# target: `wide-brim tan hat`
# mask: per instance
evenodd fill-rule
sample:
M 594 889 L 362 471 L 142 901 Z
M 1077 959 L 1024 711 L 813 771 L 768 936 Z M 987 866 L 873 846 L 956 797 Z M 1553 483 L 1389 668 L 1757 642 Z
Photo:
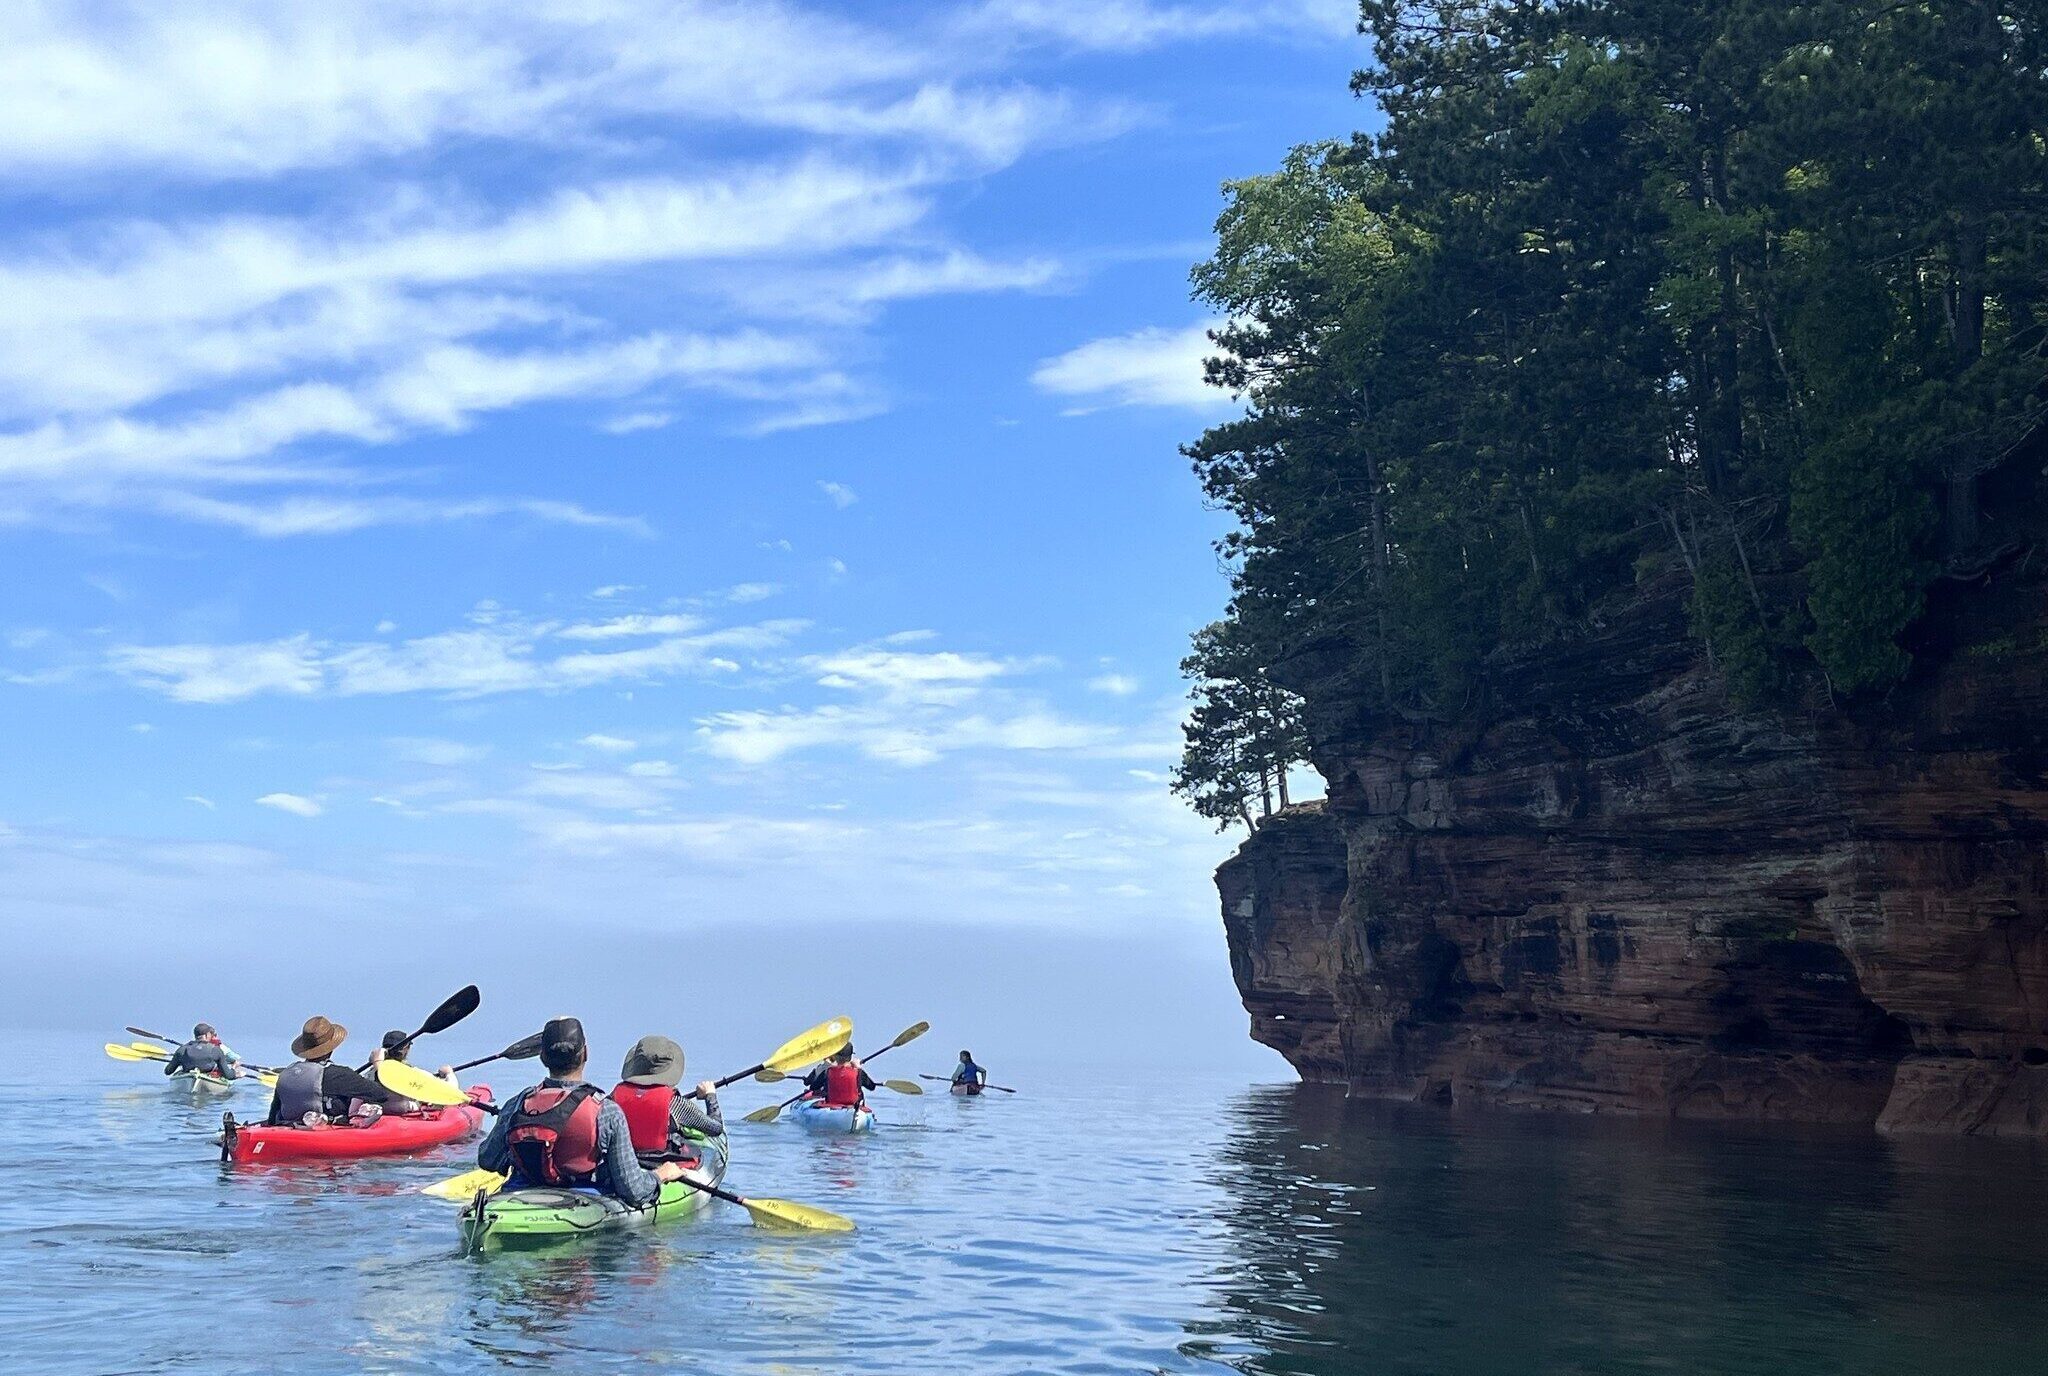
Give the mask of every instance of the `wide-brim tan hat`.
M 685 1062 L 683 1050 L 676 1042 L 664 1036 L 652 1035 L 639 1039 L 629 1052 L 622 1067 L 622 1078 L 627 1084 L 676 1087 L 682 1078 Z
M 315 1016 L 305 1021 L 301 1034 L 291 1042 L 290 1049 L 293 1055 L 303 1059 L 316 1059 L 330 1054 L 342 1044 L 348 1034 L 346 1028 L 322 1016 Z

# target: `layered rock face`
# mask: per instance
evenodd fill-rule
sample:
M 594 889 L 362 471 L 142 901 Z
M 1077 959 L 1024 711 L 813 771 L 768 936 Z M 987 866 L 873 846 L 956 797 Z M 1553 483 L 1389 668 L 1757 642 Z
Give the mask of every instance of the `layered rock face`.
M 1682 588 L 1652 590 L 1579 638 L 1498 664 L 1487 697 L 1499 707 L 1453 722 L 1392 721 L 1347 708 L 1334 675 L 1304 672 L 1328 801 L 1289 811 L 1260 829 L 1217 874 L 1233 966 L 1257 1039 L 1283 1052 L 1305 1076 L 1383 1098 L 1689 1117 L 1863 1123 L 1891 1132 L 2048 1133 L 2048 586 L 2022 569 L 1938 592 L 1913 676 L 1882 703 L 1738 714 L 1685 630 Z

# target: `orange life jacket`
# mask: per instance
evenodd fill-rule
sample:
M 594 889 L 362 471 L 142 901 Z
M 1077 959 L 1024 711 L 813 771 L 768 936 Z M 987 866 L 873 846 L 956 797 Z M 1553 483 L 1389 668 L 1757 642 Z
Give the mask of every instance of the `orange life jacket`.
M 635 1152 L 642 1155 L 666 1153 L 670 1149 L 669 1134 L 671 1106 L 677 1091 L 674 1086 L 621 1083 L 610 1094 L 627 1119 Z
M 838 1108 L 853 1107 L 862 1102 L 861 1073 L 859 1066 L 852 1063 L 833 1063 L 826 1068 L 824 1102 L 829 1107 Z

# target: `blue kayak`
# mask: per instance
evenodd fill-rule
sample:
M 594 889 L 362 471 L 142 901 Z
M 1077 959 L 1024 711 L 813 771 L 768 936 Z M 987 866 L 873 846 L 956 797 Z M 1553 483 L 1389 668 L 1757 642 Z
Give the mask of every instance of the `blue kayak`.
M 818 1100 L 804 1100 L 797 1105 L 793 1115 L 796 1121 L 808 1130 L 815 1132 L 847 1134 L 867 1131 L 873 1126 L 874 1114 L 865 1105 L 847 1108 L 828 1107 Z

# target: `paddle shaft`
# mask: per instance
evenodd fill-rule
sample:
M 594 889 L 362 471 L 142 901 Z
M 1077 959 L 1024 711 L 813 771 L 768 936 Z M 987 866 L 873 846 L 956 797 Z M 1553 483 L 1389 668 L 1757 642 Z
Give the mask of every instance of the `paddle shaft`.
M 405 1038 L 396 1049 L 402 1053 L 408 1050 L 413 1042 L 429 1033 L 441 1031 L 468 1016 L 480 1004 L 480 995 L 475 985 L 465 987 L 443 1001 L 422 1025 Z M 375 1061 L 367 1061 L 357 1068 L 357 1073 L 367 1075 Z
M 1019 1092 L 1014 1089 L 983 1081 L 980 1086 L 984 1089 L 991 1089 L 1013 1094 Z M 919 1078 L 936 1082 L 954 1083 L 945 1077 L 920 1073 Z

